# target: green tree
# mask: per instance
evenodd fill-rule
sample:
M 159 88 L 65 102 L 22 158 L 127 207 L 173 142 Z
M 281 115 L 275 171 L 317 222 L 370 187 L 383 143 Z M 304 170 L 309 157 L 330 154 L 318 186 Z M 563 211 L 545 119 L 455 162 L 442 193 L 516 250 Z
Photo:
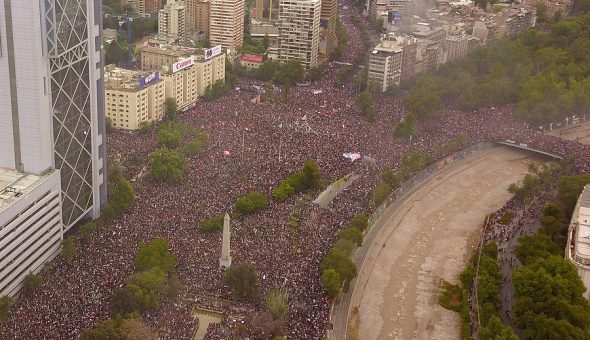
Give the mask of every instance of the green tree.
M 341 250 L 336 248 L 332 248 L 323 260 L 321 264 L 320 269 L 323 271 L 330 268 L 335 270 L 339 275 L 341 281 L 340 284 L 344 283 L 344 290 L 347 291 L 350 282 L 357 274 L 356 270 L 356 266 L 348 254 L 345 253 Z
M 306 160 L 303 167 L 302 172 L 304 176 L 304 181 L 306 188 L 311 189 L 318 189 L 322 187 L 321 178 L 318 164 L 312 160 Z
M 95 231 L 97 227 L 97 223 L 93 221 L 83 224 L 80 228 L 80 233 L 82 236 L 83 240 L 87 241 L 91 238 L 90 237 Z
M 124 320 L 120 317 L 116 319 L 109 319 L 102 321 L 98 322 L 93 328 L 89 329 L 84 329 L 81 335 L 80 340 L 94 340 L 98 339 L 105 340 L 113 340 L 126 339 L 121 328 Z
M 184 150 L 185 154 L 192 155 L 200 153 L 208 141 L 208 136 L 205 132 L 198 128 L 193 129 L 194 139 L 186 145 L 185 144 Z
M 323 270 L 321 277 L 321 281 L 325 291 L 329 296 L 333 298 L 337 296 L 340 292 L 340 276 L 333 268 L 328 268 Z
M 165 147 L 169 149 L 175 149 L 180 145 L 182 137 L 182 131 L 181 127 L 177 124 L 171 121 L 169 121 L 161 126 L 158 130 L 158 144 Z
M 62 241 L 62 255 L 65 259 L 69 261 L 69 260 L 73 259 L 76 254 L 76 247 L 75 245 L 73 236 L 68 237 Z
M 279 64 L 274 73 L 272 79 L 276 82 L 280 83 L 284 85 L 293 85 L 302 80 L 304 75 L 304 69 L 302 65 L 298 60 L 292 60 L 284 64 Z
M 23 283 L 26 290 L 33 291 L 37 289 L 42 283 L 43 282 L 43 278 L 39 275 L 30 272 L 24 279 Z
M 202 230 L 206 232 L 218 231 L 223 229 L 224 217 L 223 215 L 218 215 L 205 220 L 201 221 L 200 225 L 201 229 Z
M 351 226 L 361 231 L 364 231 L 368 226 L 368 218 L 366 215 L 362 214 L 356 214 L 351 221 Z
M 167 272 L 176 266 L 176 257 L 169 253 L 169 248 L 168 241 L 163 238 L 158 238 L 153 240 L 150 244 L 140 244 L 138 254 L 135 259 L 136 270 L 145 271 L 155 268 L 159 268 L 166 272 Z
M 487 325 L 481 328 L 478 334 L 478 338 L 481 340 L 518 340 L 518 337 L 513 331 L 510 327 L 504 326 L 498 316 L 493 315 L 490 319 Z
M 241 299 L 251 298 L 257 295 L 258 289 L 256 269 L 252 265 L 246 264 L 240 264 L 235 266 L 231 266 L 226 272 L 224 278 L 224 282 L 231 288 L 233 293 L 236 298 Z
M 578 176 L 563 176 L 559 179 L 557 189 L 558 189 L 559 199 L 563 202 L 566 211 L 569 216 L 573 211 L 580 194 L 581 194 L 585 185 L 590 184 L 590 175 L 580 175 Z
M 167 98 L 166 98 L 164 103 L 165 107 L 165 115 L 166 119 L 173 121 L 176 119 L 176 115 L 178 111 L 176 100 L 175 98 L 169 98 L 171 97 Z
M 525 202 L 530 200 L 538 194 L 541 190 L 541 184 L 538 176 L 533 174 L 526 174 L 521 184 L 512 183 L 507 190 L 514 195 L 516 199 Z
M 366 117 L 369 122 L 373 122 L 375 117 L 375 106 L 372 95 L 367 89 L 359 94 L 357 101 L 357 105 L 362 114 Z
M 409 139 L 410 137 L 415 135 L 415 133 L 414 129 L 416 121 L 415 116 L 411 113 L 409 113 L 406 117 L 404 121 L 400 122 L 395 128 L 395 134 L 396 136 L 404 138 Z
M 0 299 L 0 325 L 8 318 L 10 310 L 14 302 L 14 298 L 9 296 L 1 296 Z
M 362 246 L 363 237 L 362 232 L 358 229 L 353 227 L 349 227 L 342 230 L 338 232 L 338 237 L 340 238 L 349 240 L 354 243 L 358 246 Z
M 378 206 L 381 205 L 389 195 L 392 191 L 392 189 L 390 185 L 384 182 L 380 182 L 374 190 L 373 195 L 373 201 L 377 207 Z
M 278 187 L 273 190 L 272 195 L 278 202 L 283 202 L 287 200 L 291 195 L 295 193 L 294 189 L 288 182 L 284 181 Z
M 562 250 L 554 243 L 551 240 L 546 234 L 536 234 L 529 236 L 523 236 L 519 238 L 519 243 L 516 249 L 516 255 L 520 262 L 527 265 L 539 258 L 546 257 L 553 255 L 561 254 Z
M 267 295 L 266 298 L 266 305 L 270 314 L 271 314 L 274 320 L 284 320 L 287 315 L 289 310 L 288 301 L 288 294 L 286 290 L 282 288 L 272 289 Z
M 110 64 L 115 64 L 120 66 L 124 58 L 123 50 L 117 40 L 115 40 L 105 46 L 105 62 L 107 65 Z
M 262 210 L 268 205 L 268 201 L 267 197 L 263 194 L 259 192 L 254 191 L 249 193 L 243 197 L 237 200 L 235 204 L 236 209 L 241 213 L 251 213 Z
M 156 149 L 156 150 L 149 154 L 149 165 L 151 174 L 156 180 L 163 181 L 179 181 L 183 175 L 185 160 L 183 155 L 176 151 L 167 149 L 167 147 Z
M 442 102 L 435 80 L 429 77 L 428 77 L 420 80 L 414 88 L 409 93 L 405 101 L 406 109 L 417 116 L 415 118 L 422 119 L 439 116 L 442 112 Z

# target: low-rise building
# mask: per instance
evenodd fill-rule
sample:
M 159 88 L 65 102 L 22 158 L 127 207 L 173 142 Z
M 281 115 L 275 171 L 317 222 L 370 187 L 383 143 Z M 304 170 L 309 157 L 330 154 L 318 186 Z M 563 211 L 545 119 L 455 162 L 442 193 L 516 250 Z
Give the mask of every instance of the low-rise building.
M 44 263 L 50 261 L 60 252 L 63 233 L 60 176 L 60 170 L 48 170 L 40 174 L 36 175 L 11 169 L 0 168 L 0 296 L 8 295 L 13 297 L 21 287 L 24 279 L 29 273 L 36 273 L 40 271 Z
M 534 27 L 536 23 L 536 15 L 532 10 L 522 7 L 511 13 L 505 21 L 505 32 L 506 36 L 511 37 L 515 37 L 521 33 L 529 28 Z
M 394 85 L 399 85 L 401 78 L 402 52 L 402 48 L 398 42 L 394 39 L 384 39 L 374 48 L 369 57 L 368 74 L 369 83 L 378 88 L 381 92 L 385 92 L 389 88 Z
M 155 44 L 149 44 L 149 46 L 145 47 L 141 50 L 141 66 L 142 70 L 161 70 L 162 67 L 168 67 L 177 62 L 181 59 L 185 59 L 192 55 L 200 54 L 201 50 L 196 48 L 192 48 L 175 45 Z
M 264 57 L 263 55 L 255 54 L 242 54 L 240 58 L 240 64 L 248 69 L 258 69 L 263 63 L 264 65 Z
M 165 88 L 165 82 L 161 80 L 159 71 L 147 72 L 141 72 L 117 68 L 112 65 L 108 65 L 105 69 L 105 106 L 106 116 L 111 122 L 113 128 L 129 130 L 138 130 L 143 122 L 149 123 L 160 120 L 164 116 Z
M 469 36 L 463 32 L 456 32 L 446 37 L 446 62 L 449 62 L 455 59 L 465 57 L 469 50 Z
M 575 266 L 587 290 L 583 295 L 586 299 L 590 299 L 590 185 L 586 185 L 578 200 L 574 210 L 568 231 L 568 240 L 565 252 L 567 257 Z

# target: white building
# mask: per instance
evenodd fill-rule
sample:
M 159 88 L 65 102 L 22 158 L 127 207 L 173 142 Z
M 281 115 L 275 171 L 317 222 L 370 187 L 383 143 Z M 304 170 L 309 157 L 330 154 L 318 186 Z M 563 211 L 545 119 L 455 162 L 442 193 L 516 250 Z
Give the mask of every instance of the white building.
M 65 5 L 63 0 L 40 1 L 5 1 L 0 8 L 0 101 L 0 168 L 13 173 L 1 181 L 0 190 L 9 191 L 16 186 L 22 193 L 15 202 L 1 204 L 7 208 L 0 209 L 0 226 L 7 230 L 32 223 L 37 210 L 29 208 L 46 193 L 60 191 L 62 228 L 64 232 L 84 217 L 98 217 L 101 206 L 106 203 L 104 121 L 104 85 L 102 79 L 101 40 L 101 2 L 94 0 L 70 0 L 65 11 L 60 9 Z M 27 251 L 36 254 L 36 260 L 30 262 L 18 254 L 23 250 L 18 246 L 4 248 L 1 259 L 12 258 L 14 266 L 25 271 L 36 271 L 41 263 L 52 256 L 54 247 L 34 248 L 46 240 L 31 244 Z M 19 234 L 6 232 L 1 241 L 11 244 L 18 241 Z M 31 232 L 37 232 L 51 225 L 33 224 Z M 14 293 L 13 283 L 0 294 Z M 19 214 L 22 221 L 11 220 Z M 16 173 L 21 179 L 12 180 Z M 23 277 L 16 275 L 15 281 Z
M 298 60 L 303 65 L 305 69 L 309 69 L 317 65 L 319 39 L 321 4 L 321 0 L 285 0 L 280 2 L 279 29 L 279 61 L 286 62 L 293 60 Z
M 400 84 L 402 63 L 403 47 L 402 43 L 394 38 L 389 39 L 384 39 L 374 48 L 369 57 L 369 62 L 368 79 L 370 83 L 377 86 L 381 92 L 385 92 L 391 86 Z
M 582 280 L 587 290 L 584 294 L 585 298 L 590 299 L 590 185 L 586 185 L 578 201 L 572 216 L 569 228 L 568 236 L 568 240 L 566 248 L 566 257 L 575 265 Z
M 178 39 L 181 44 L 186 44 L 186 34 L 187 30 L 186 23 L 186 13 L 184 1 L 172 0 L 168 0 L 167 4 L 159 11 L 158 20 L 158 34 Z

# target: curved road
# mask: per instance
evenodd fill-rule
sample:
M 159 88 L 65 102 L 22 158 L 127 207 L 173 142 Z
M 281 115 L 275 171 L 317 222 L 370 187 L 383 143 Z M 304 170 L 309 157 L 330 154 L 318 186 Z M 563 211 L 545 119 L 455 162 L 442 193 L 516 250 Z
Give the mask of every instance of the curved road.
M 461 161 L 452 164 L 435 174 L 391 205 L 366 235 L 363 247 L 358 249 L 353 256 L 360 274 L 351 286 L 351 292 L 343 295 L 333 314 L 334 331 L 332 335 L 333 339 L 344 339 L 347 318 L 353 306 L 359 306 L 360 316 L 360 339 L 459 339 L 459 316 L 437 305 L 437 296 L 440 279 L 455 283 L 479 238 L 479 228 L 486 215 L 500 208 L 511 196 L 506 190 L 508 185 L 521 179 L 527 171 L 528 165 L 533 159 L 529 154 L 504 147 L 494 147 L 471 155 Z

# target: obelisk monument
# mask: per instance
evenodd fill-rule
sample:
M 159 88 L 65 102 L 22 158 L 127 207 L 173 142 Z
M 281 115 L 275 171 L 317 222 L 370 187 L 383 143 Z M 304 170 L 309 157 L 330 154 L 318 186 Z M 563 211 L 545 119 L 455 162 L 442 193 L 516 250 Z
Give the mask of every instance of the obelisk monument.
M 231 265 L 230 244 L 230 216 L 226 213 L 224 217 L 223 233 L 222 240 L 222 251 L 220 261 L 220 267 L 228 269 Z

